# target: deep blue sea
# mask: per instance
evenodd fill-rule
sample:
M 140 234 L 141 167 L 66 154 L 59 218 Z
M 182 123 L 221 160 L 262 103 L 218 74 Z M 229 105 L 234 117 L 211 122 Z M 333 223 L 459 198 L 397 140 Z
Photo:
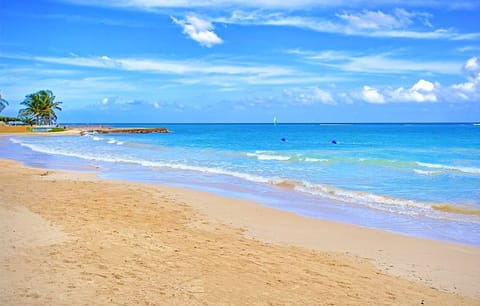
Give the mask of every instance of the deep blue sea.
M 457 124 L 194 124 L 107 124 L 113 127 L 166 127 L 172 132 L 168 134 L 91 134 L 83 136 L 43 137 L 7 137 L 9 145 L 3 147 L 0 156 L 18 159 L 29 165 L 51 168 L 76 165 L 98 167 L 101 177 L 188 187 L 230 196 L 255 200 L 264 205 L 310 217 L 340 221 L 415 236 L 480 245 L 480 125 L 469 123 Z

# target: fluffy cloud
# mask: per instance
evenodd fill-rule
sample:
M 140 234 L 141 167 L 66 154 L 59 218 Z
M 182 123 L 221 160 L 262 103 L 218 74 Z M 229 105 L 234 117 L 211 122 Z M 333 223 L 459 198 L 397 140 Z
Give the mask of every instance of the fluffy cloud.
M 297 88 L 284 90 L 283 94 L 291 101 L 295 103 L 306 105 L 311 105 L 319 103 L 323 104 L 336 105 L 337 103 L 333 98 L 331 93 L 327 91 L 323 90 L 318 87 L 314 87 L 312 88 Z
M 437 82 L 437 84 L 421 79 L 409 89 L 407 91 L 402 87 L 390 92 L 390 96 L 394 101 L 405 102 L 420 102 L 418 103 L 427 102 L 437 102 L 438 98 L 435 92 L 440 86 Z
M 471 101 L 476 100 L 476 101 L 480 100 L 480 65 L 477 57 L 473 57 L 468 59 L 464 66 L 464 70 L 468 75 L 468 81 L 463 83 L 455 84 L 450 87 L 452 91 L 452 98 L 459 98 L 462 100 L 467 100 Z
M 467 61 L 464 66 L 464 70 L 471 75 L 476 76 L 479 72 L 480 74 L 480 64 L 478 63 L 478 59 L 477 57 L 473 57 L 468 60 Z
M 437 92 L 440 90 L 440 84 L 431 82 L 421 79 L 410 88 L 406 89 L 402 87 L 395 89 L 387 88 L 382 90 L 378 90 L 369 86 L 364 86 L 360 95 L 362 100 L 369 103 L 380 104 L 390 102 L 415 102 L 419 103 L 428 102 L 438 102 Z
M 213 32 L 214 26 L 210 21 L 202 19 L 194 15 L 188 15 L 184 20 L 180 20 L 173 17 L 171 17 L 174 22 L 179 25 L 183 27 L 183 33 L 189 36 L 192 40 L 197 41 L 200 45 L 205 46 L 210 48 L 215 45 L 220 44 L 223 42 L 221 38 L 217 36 L 217 34 Z
M 367 102 L 372 103 L 397 102 L 415 102 L 419 103 L 432 102 L 446 102 L 450 103 L 461 102 L 480 102 L 480 64 L 477 57 L 472 57 L 466 61 L 463 67 L 467 77 L 467 81 L 443 87 L 437 82 L 432 82 L 422 79 L 409 88 L 400 87 L 396 89 L 388 88 L 378 90 L 368 86 L 364 86 L 361 95 L 361 99 Z
M 385 99 L 383 95 L 374 88 L 368 86 L 364 86 L 361 95 L 362 99 L 366 102 L 376 104 L 381 104 L 385 103 Z

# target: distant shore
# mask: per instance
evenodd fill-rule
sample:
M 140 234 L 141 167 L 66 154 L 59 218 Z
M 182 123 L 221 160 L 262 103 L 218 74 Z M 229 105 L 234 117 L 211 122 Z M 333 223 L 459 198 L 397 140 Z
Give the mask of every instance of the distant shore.
M 167 133 L 171 132 L 168 129 L 159 127 L 151 128 L 116 128 L 101 126 L 89 126 L 77 127 L 79 126 L 65 128 L 65 131 L 45 132 L 34 132 L 28 131 L 22 126 L 0 126 L 0 135 L 10 135 L 49 136 L 72 135 L 82 135 L 88 133 L 110 134 L 115 133 L 137 134 L 158 133 Z
M 153 301 L 162 303 L 285 304 L 396 304 L 475 305 L 480 304 L 480 266 L 480 248 L 457 244 L 409 237 L 333 222 L 311 219 L 264 207 L 256 203 L 185 189 L 152 185 L 98 180 L 94 174 L 28 168 L 7 160 L 0 160 L 0 166 L 2 247 L 0 293 L 2 304 L 57 304 L 60 296 L 63 302 L 108 303 L 139 303 Z
M 110 134 L 118 133 L 135 134 L 161 133 L 169 133 L 169 130 L 165 128 L 96 128 L 92 129 L 88 128 L 90 129 L 84 129 L 79 133 L 82 134 L 89 133 Z

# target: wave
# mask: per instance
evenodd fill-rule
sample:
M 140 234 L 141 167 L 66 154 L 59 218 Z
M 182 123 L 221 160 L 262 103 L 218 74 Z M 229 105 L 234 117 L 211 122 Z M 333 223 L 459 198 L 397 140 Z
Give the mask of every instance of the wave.
M 311 158 L 307 157 L 303 159 L 303 161 L 308 162 L 328 162 L 329 160 L 330 159 L 318 158 Z
M 246 153 L 246 155 L 250 157 L 254 157 L 259 160 L 272 160 L 283 161 L 287 161 L 291 159 L 291 157 L 287 156 L 273 154 L 261 151 L 257 151 L 256 153 Z
M 468 167 L 462 167 L 454 166 L 439 164 L 435 164 L 419 162 L 416 162 L 417 165 L 422 167 L 436 169 L 448 170 L 449 171 L 466 173 L 471 174 L 480 174 L 480 168 Z
M 289 155 L 283 154 L 278 154 L 274 152 L 270 151 L 257 151 L 254 153 L 245 153 L 246 156 L 255 158 L 258 160 L 267 160 L 295 162 L 320 163 L 345 163 L 356 164 L 358 163 L 370 165 L 386 166 L 395 167 L 413 167 L 417 165 L 417 162 L 408 161 L 392 160 L 385 159 L 365 158 L 354 158 L 344 157 L 326 158 L 322 158 L 310 156 L 303 156 L 300 154 L 293 154 Z
M 480 168 L 476 167 L 464 167 L 440 164 L 428 163 L 416 161 L 406 161 L 390 159 L 366 158 L 353 158 L 345 157 L 325 158 L 321 158 L 309 156 L 303 156 L 299 154 L 279 154 L 269 151 L 257 151 L 254 153 L 246 153 L 247 157 L 252 157 L 258 160 L 269 160 L 283 162 L 297 162 L 320 163 L 333 163 L 362 164 L 376 166 L 400 168 L 409 168 L 417 174 L 426 176 L 439 175 L 444 171 L 456 172 L 476 175 L 480 175 Z M 428 168 L 426 169 L 418 169 L 414 167 Z
M 109 138 L 111 139 L 108 139 L 107 143 L 110 144 L 122 145 L 125 143 L 122 141 L 120 141 L 113 138 Z
M 349 190 L 322 184 L 316 184 L 295 180 L 274 180 L 269 183 L 282 188 L 286 188 L 342 202 L 361 205 L 378 210 L 387 211 L 393 213 L 445 219 L 445 215 L 434 215 L 431 211 L 438 211 L 456 215 L 480 215 L 480 209 L 471 209 L 448 204 L 425 202 L 369 193 L 365 192 Z M 480 220 L 475 220 L 472 222 L 480 223 Z
M 294 154 L 290 156 L 277 154 L 273 152 L 267 151 L 257 151 L 254 153 L 246 153 L 246 156 L 255 158 L 258 160 L 273 160 L 278 161 L 301 162 L 307 162 L 311 163 L 316 162 L 326 162 L 330 161 L 329 159 L 321 158 L 307 157 L 299 156 L 298 154 Z
M 469 208 L 465 207 L 454 206 L 449 204 L 434 204 L 433 206 L 432 204 L 432 209 L 444 212 L 459 214 L 471 215 L 480 216 L 480 209 Z
M 413 170 L 416 174 L 428 176 L 439 175 L 441 174 L 441 171 L 429 171 L 417 169 L 413 169 Z
M 445 216 L 440 216 L 432 213 L 436 211 L 450 214 L 463 215 L 479 215 L 475 209 L 466 209 L 440 203 L 433 203 L 399 198 L 365 192 L 344 189 L 328 185 L 299 180 L 292 180 L 275 177 L 268 177 L 215 167 L 196 166 L 187 164 L 164 161 L 159 161 L 139 160 L 123 156 L 92 155 L 91 152 L 81 153 L 75 153 L 32 144 L 27 144 L 15 139 L 9 139 L 13 142 L 29 148 L 35 151 L 50 154 L 74 157 L 86 160 L 116 163 L 122 163 L 154 168 L 163 168 L 187 171 L 192 171 L 209 174 L 220 175 L 224 175 L 239 178 L 251 182 L 271 185 L 276 187 L 293 190 L 308 194 L 341 202 L 355 204 L 365 206 L 374 209 L 400 214 L 414 215 L 435 218 L 445 218 Z M 474 220 L 474 222 L 480 222 L 480 220 Z
M 139 160 L 123 157 L 102 155 L 104 156 L 92 155 L 89 153 L 76 153 L 53 149 L 31 144 L 27 144 L 15 139 L 16 140 L 10 139 L 15 143 L 30 148 L 31 150 L 43 153 L 55 155 L 59 155 L 78 158 L 92 161 L 109 162 L 116 163 L 135 164 L 147 167 L 166 168 L 179 170 L 194 171 L 198 172 L 231 176 L 236 177 L 250 181 L 260 183 L 268 183 L 270 179 L 260 176 L 213 167 L 207 167 L 195 166 L 178 163 L 173 163 L 158 161 Z

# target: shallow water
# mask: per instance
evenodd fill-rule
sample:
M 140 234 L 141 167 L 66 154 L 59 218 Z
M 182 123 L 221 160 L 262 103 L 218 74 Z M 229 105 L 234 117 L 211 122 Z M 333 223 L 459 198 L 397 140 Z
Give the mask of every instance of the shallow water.
M 341 125 L 299 124 L 277 125 L 241 124 L 211 125 L 180 124 L 164 126 L 172 130 L 171 134 L 120 134 L 50 137 L 8 137 L 10 144 L 2 148 L 3 154 L 9 155 L 8 150 L 17 151 L 18 159 L 34 165 L 46 167 L 65 164 L 76 164 L 78 168 L 100 167 L 101 176 L 189 187 L 258 201 L 265 205 L 290 211 L 306 216 L 335 220 L 417 236 L 480 245 L 480 127 L 472 124 L 363 124 Z

